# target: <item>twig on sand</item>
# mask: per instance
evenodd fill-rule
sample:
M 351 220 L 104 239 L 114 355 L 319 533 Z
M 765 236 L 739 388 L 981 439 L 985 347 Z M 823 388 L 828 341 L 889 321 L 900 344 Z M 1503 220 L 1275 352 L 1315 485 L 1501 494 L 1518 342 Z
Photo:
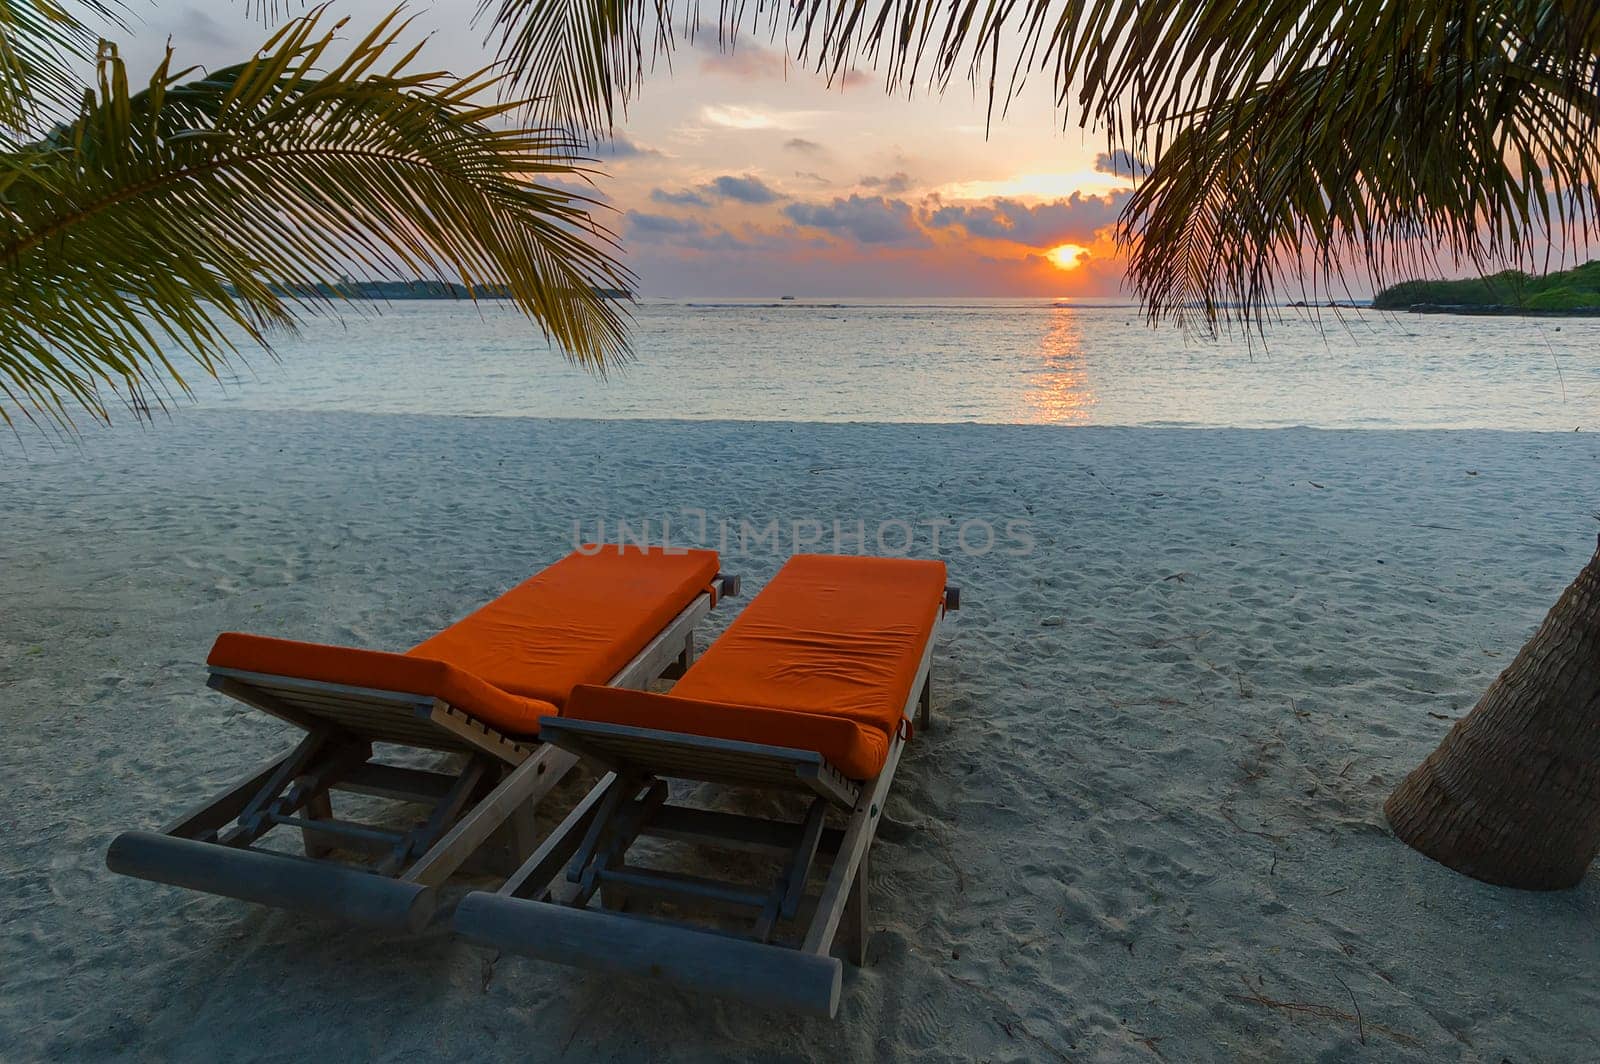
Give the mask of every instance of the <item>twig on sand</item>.
M 1294 1013 L 1309 1015 L 1324 1018 L 1355 1022 L 1357 1018 L 1353 1015 L 1331 1006 L 1302 1002 L 1282 1001 L 1268 997 L 1251 987 L 1247 977 L 1241 976 L 1241 980 L 1249 993 L 1245 995 L 1229 995 L 1237 1000 Z
M 1161 1040 L 1161 1036 L 1148 1036 L 1128 1028 L 1129 1032 L 1133 1037 L 1134 1042 L 1145 1047 L 1159 1060 L 1166 1061 L 1167 1059 L 1160 1051 L 1158 1045 Z
M 1268 997 L 1251 986 L 1249 979 L 1241 974 L 1240 978 L 1248 992 L 1246 995 L 1229 995 L 1233 999 L 1294 1014 L 1352 1023 L 1356 1025 L 1361 1042 L 1365 1045 L 1365 1025 L 1359 1009 L 1353 1014 L 1331 1006 L 1304 1002 L 1282 1001 Z M 1422 1044 L 1413 1036 L 1375 1023 L 1374 1030 L 1402 1045 L 1415 1046 Z M 1350 993 L 1350 987 L 1340 978 L 1339 983 Z M 1354 1005 L 1355 999 L 1352 991 L 1351 996 Z
M 1225 802 L 1218 807 L 1222 816 L 1229 824 L 1242 833 L 1267 839 L 1278 845 L 1284 845 L 1287 841 L 1287 836 L 1275 834 L 1264 831 L 1249 829 L 1239 823 Z
M 1359 1005 L 1353 992 L 1346 982 L 1335 973 L 1334 977 L 1350 996 L 1355 1011 L 1359 1040 L 1362 1045 L 1366 1044 L 1363 1021 Z

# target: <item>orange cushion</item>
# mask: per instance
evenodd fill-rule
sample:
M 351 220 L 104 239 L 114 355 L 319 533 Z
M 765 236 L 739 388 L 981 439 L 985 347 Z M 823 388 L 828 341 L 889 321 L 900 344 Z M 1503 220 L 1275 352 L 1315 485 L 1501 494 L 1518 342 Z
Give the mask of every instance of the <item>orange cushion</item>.
M 536 734 L 538 716 L 554 714 L 577 683 L 606 683 L 713 581 L 719 561 L 715 551 L 664 552 L 660 549 L 604 547 L 593 553 L 574 552 L 403 655 L 233 633 L 220 635 L 207 661 L 213 666 L 440 697 L 497 729 L 516 735 Z
M 587 690 L 564 709 L 564 715 L 816 751 L 854 778 L 872 778 L 883 766 L 891 736 L 898 729 L 927 644 L 943 604 L 946 570 L 943 562 L 801 554 L 791 559 L 676 684 L 669 699 L 601 697 Z
M 605 547 L 592 554 L 574 552 L 413 649 L 407 654 L 446 661 L 511 693 L 561 705 L 577 683 L 606 684 L 710 584 L 719 570 L 716 551 L 698 550 L 669 554 L 659 549 Z
M 446 662 L 414 656 L 227 632 L 218 637 L 207 659 L 209 666 L 428 696 L 444 700 L 500 731 L 515 735 L 536 734 L 538 717 L 555 713 L 557 708 L 549 702 L 512 695 Z

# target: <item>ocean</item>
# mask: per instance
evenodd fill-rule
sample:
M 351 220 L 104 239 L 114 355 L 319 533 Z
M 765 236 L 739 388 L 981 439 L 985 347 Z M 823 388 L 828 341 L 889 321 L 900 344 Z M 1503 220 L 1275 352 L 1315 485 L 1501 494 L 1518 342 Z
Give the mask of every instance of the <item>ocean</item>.
M 1323 310 L 1319 321 L 1296 309 L 1260 334 L 1209 339 L 1168 326 L 1151 328 L 1132 305 L 1071 305 L 1048 300 L 706 301 L 644 302 L 633 309 L 635 360 L 598 377 L 565 363 L 509 305 L 431 302 L 360 305 L 342 321 L 318 317 L 276 343 L 276 360 L 254 351 L 220 382 L 197 382 L 195 399 L 206 408 L 626 419 L 708 419 L 835 422 L 1020 423 L 1076 425 L 1591 430 L 1600 423 L 1600 321 L 1433 316 Z

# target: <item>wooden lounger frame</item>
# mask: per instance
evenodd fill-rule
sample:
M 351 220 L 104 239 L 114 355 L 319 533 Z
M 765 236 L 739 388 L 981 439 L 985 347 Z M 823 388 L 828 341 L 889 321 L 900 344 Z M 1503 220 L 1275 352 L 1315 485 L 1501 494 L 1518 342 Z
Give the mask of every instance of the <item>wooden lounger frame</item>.
M 578 755 L 607 774 L 496 893 L 472 892 L 458 905 L 452 927 L 470 941 L 559 963 L 622 975 L 655 977 L 744 1001 L 832 1017 L 837 1012 L 843 965 L 830 954 L 841 925 L 848 924 L 851 962 L 864 965 L 870 927 L 866 861 L 910 728 L 929 726 L 931 710 L 931 658 L 945 612 L 959 608 L 957 589 L 948 587 L 940 620 L 929 637 L 903 716 L 906 722 L 891 739 L 884 767 L 871 781 L 850 780 L 814 751 L 746 743 L 609 723 L 553 718 L 540 722 L 544 740 Z M 775 858 L 779 870 L 765 887 L 674 874 L 628 864 L 627 851 L 641 837 L 663 838 Z M 669 804 L 667 778 L 796 792 L 812 798 L 800 824 Z M 666 900 L 679 910 L 745 918 L 743 934 L 630 910 Z M 807 879 L 820 856 L 832 862 L 819 895 L 807 896 Z M 843 826 L 828 826 L 828 810 L 844 814 Z
M 248 774 L 159 832 L 129 831 L 115 838 L 106 856 L 113 872 L 275 906 L 416 933 L 430 921 L 437 907 L 437 887 L 470 861 L 504 875 L 531 852 L 537 842 L 534 808 L 578 760 L 577 755 L 541 740 L 504 735 L 440 698 L 212 666 L 207 686 L 305 730 L 299 745 Z M 658 677 L 680 673 L 694 660 L 694 631 L 720 597 L 737 593 L 738 577 L 721 574 L 609 681 L 610 686 L 642 688 Z M 427 813 L 412 829 L 401 831 L 338 819 L 331 808 L 333 790 L 423 806 Z M 467 754 L 464 766 L 455 774 L 373 761 L 374 742 Z M 305 857 L 262 848 L 255 844 L 278 826 L 301 832 Z M 365 852 L 371 861 L 359 864 L 332 859 L 336 850 Z

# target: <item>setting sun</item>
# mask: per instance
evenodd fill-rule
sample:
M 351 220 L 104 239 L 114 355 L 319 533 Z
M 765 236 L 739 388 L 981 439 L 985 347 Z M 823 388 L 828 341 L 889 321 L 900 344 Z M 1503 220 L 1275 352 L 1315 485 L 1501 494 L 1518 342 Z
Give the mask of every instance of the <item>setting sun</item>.
M 1062 270 L 1069 270 L 1077 266 L 1088 253 L 1088 249 L 1080 245 L 1069 243 L 1064 243 L 1048 250 L 1045 255 L 1053 265 Z

